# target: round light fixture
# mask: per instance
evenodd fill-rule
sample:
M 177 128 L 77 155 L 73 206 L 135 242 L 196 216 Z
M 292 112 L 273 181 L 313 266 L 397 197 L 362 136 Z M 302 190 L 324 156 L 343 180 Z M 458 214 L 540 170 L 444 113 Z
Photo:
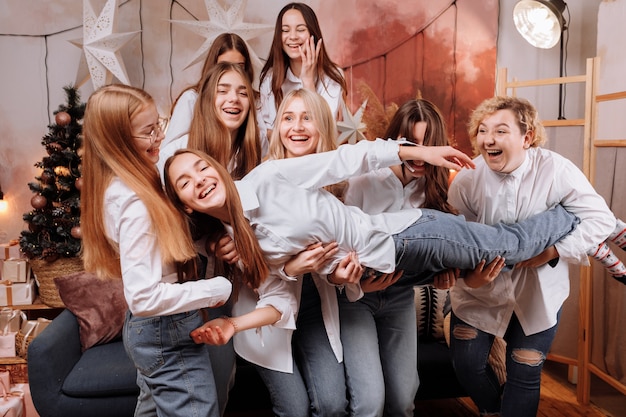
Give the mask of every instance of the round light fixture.
M 565 10 L 565 2 L 561 0 L 522 0 L 516 4 L 513 12 L 514 22 L 517 29 L 522 36 L 532 45 L 538 48 L 549 49 L 557 44 L 562 34 L 564 27 L 563 11 Z

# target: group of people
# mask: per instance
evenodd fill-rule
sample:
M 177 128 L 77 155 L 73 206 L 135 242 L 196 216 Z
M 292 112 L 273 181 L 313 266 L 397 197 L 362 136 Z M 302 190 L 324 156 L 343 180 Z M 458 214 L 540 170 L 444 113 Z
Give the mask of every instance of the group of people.
M 384 138 L 336 147 L 336 120 L 347 90 L 341 70 L 328 58 L 314 11 L 303 3 L 289 3 L 278 14 L 272 46 L 255 92 L 255 79 L 245 42 L 233 33 L 222 34 L 212 44 L 198 82 L 177 98 L 165 133 L 154 100 L 143 89 L 113 84 L 96 90 L 88 100 L 83 127 L 84 141 L 81 219 L 84 267 L 104 278 L 122 279 L 128 307 L 123 336 L 125 347 L 136 368 L 140 392 L 135 415 L 222 416 L 234 378 L 235 353 L 255 366 L 269 391 L 275 416 L 412 416 L 419 381 L 413 285 L 431 285 L 449 289 L 452 309 L 451 348 L 457 376 L 483 415 L 534 416 L 539 402 L 540 373 L 558 324 L 561 307 L 569 291 L 567 262 L 585 263 L 590 255 L 604 263 L 615 278 L 626 283 L 626 269 L 606 244 L 607 239 L 626 249 L 626 224 L 618 220 L 582 174 L 570 161 L 540 147 L 546 136 L 533 105 L 520 98 L 496 97 L 485 100 L 471 115 L 469 133 L 479 157 L 473 159 L 448 145 L 446 127 L 438 108 L 426 99 L 412 99 L 400 106 L 390 122 Z M 502 386 L 488 366 L 487 356 L 495 336 L 507 340 L 507 380 Z M 449 169 L 460 171 L 448 189 Z

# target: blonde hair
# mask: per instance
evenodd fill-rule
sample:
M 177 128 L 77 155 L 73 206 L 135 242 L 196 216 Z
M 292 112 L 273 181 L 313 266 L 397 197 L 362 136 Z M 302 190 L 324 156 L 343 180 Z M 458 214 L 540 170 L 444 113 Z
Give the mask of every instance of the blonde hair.
M 193 263 L 196 256 L 186 220 L 178 211 L 164 193 L 156 167 L 141 156 L 134 144 L 131 120 L 155 102 L 144 90 L 124 85 L 108 85 L 95 91 L 87 102 L 83 124 L 84 150 L 82 165 L 83 185 L 81 191 L 81 228 L 83 232 L 82 253 L 85 269 L 93 272 L 102 277 L 121 277 L 121 268 L 119 260 L 119 247 L 114 241 L 108 238 L 104 222 L 104 195 L 113 178 L 117 177 L 135 192 L 146 206 L 156 240 L 159 244 L 163 263 L 188 264 L 189 260 Z
M 205 80 L 199 87 L 198 92 L 199 96 L 194 108 L 189 134 L 188 147 L 194 149 L 200 150 L 216 159 L 221 165 L 230 166 L 232 160 L 234 167 L 231 176 L 235 179 L 241 179 L 261 162 L 261 149 L 258 128 L 256 120 L 254 94 L 251 83 L 243 69 L 237 64 L 222 62 L 214 65 Z M 236 136 L 233 141 L 230 132 L 219 117 L 215 107 L 215 99 L 219 82 L 223 75 L 229 72 L 235 72 L 239 74 L 245 86 L 250 104 L 247 116 L 237 131 Z
M 233 229 L 235 246 L 242 266 L 242 280 L 255 290 L 267 278 L 269 271 L 265 258 L 253 230 L 244 214 L 240 198 L 234 182 L 227 170 L 218 161 L 202 151 L 187 148 L 178 150 L 170 157 L 166 161 L 164 168 L 164 179 L 166 194 L 181 213 L 189 216 L 177 193 L 169 173 L 169 168 L 178 155 L 189 153 L 195 155 L 203 160 L 217 171 L 222 180 L 226 194 L 226 207 L 229 218 L 228 222 Z M 205 218 L 198 220 L 222 224 L 211 213 L 204 212 Z
M 300 98 L 303 102 L 317 128 L 320 138 L 315 153 L 327 152 L 337 149 L 336 136 L 337 138 L 337 129 L 335 119 L 332 114 L 330 107 L 324 98 L 317 93 L 306 89 L 296 89 L 287 94 L 278 109 L 275 123 L 275 127 L 272 131 L 270 139 L 268 155 L 269 159 L 286 159 L 286 150 L 280 136 L 280 128 L 284 114 L 287 108 L 294 99 Z M 345 191 L 346 181 L 341 183 L 328 186 L 324 188 L 336 196 L 341 199 Z
M 527 100 L 519 97 L 496 96 L 485 100 L 472 112 L 468 125 L 468 132 L 472 145 L 476 148 L 476 140 L 480 123 L 487 117 L 500 110 L 511 110 L 515 116 L 517 123 L 522 134 L 529 133 L 533 136 L 529 147 L 538 147 L 544 144 L 547 140 L 547 135 L 544 127 L 538 115 L 536 108 Z

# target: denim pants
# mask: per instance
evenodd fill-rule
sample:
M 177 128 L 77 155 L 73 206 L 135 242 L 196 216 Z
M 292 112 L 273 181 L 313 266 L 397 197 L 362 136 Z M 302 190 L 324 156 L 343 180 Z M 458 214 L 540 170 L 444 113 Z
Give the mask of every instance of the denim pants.
M 126 351 L 140 373 L 138 380 L 141 390 L 148 389 L 150 397 L 156 407 L 157 416 L 204 417 L 219 417 L 219 411 L 216 389 L 207 345 L 194 343 L 189 334 L 194 329 L 202 325 L 203 320 L 198 310 L 169 316 L 137 317 L 127 312 L 123 333 L 123 338 Z M 142 407 L 138 403 L 138 410 Z
M 348 401 L 343 363 L 338 363 L 330 345 L 323 321 L 319 294 L 312 279 L 306 275 L 303 282 L 300 306 L 295 330 L 292 337 L 292 344 L 294 360 L 293 373 L 288 373 L 271 370 L 260 366 L 255 366 L 270 393 L 274 415 L 289 417 L 320 417 L 347 416 Z
M 512 317 L 504 337 L 507 344 L 506 353 L 506 383 L 502 388 L 493 370 L 488 363 L 488 356 L 494 340 L 494 335 L 486 333 L 464 322 L 452 313 L 451 318 L 451 340 L 450 344 L 454 367 L 459 381 L 468 393 L 482 414 L 498 413 L 504 417 L 534 417 L 537 413 L 540 397 L 541 372 L 546 358 L 555 336 L 560 318 L 559 312 L 556 325 L 549 329 L 535 334 L 526 336 L 515 314 Z M 541 354 L 542 360 L 529 364 L 514 359 L 514 353 L 520 350 L 533 351 Z M 454 329 L 460 325 L 476 330 L 476 337 L 459 339 L 454 336 Z
M 531 258 L 539 254 L 575 229 L 580 220 L 559 205 L 554 208 L 530 217 L 520 222 L 508 225 L 502 223 L 491 225 L 466 221 L 463 217 L 428 209 L 422 209 L 422 216 L 405 230 L 393 236 L 396 248 L 396 270 L 405 270 L 404 274 L 398 283 L 413 285 L 431 284 L 434 276 L 438 272 L 449 268 L 472 269 L 484 258 L 489 264 L 497 255 L 505 258 L 506 268 L 510 269 L 517 263 Z
M 361 299 L 355 302 L 350 302 L 343 292 L 339 297 L 339 305 L 341 324 L 341 338 L 344 351 L 344 359 L 346 378 L 350 400 L 350 415 L 362 417 L 373 416 L 413 416 L 414 402 L 419 383 L 417 368 L 417 334 L 414 292 L 403 286 L 393 285 L 384 290 L 365 294 Z

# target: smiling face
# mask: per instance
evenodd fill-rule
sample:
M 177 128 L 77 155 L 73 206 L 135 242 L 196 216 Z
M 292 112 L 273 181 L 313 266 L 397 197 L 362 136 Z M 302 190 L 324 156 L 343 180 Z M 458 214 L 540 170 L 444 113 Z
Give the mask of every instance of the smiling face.
M 164 134 L 160 128 L 158 111 L 154 104 L 149 104 L 142 110 L 134 115 L 131 121 L 131 128 L 134 144 L 142 158 L 152 164 L 156 164 L 159 159 L 159 150 L 161 142 L 164 138 Z M 154 135 L 154 141 L 150 138 Z
M 311 113 L 306 107 L 304 101 L 299 97 L 293 97 L 285 108 L 279 123 L 280 138 L 285 150 L 285 157 L 290 158 L 309 154 L 316 153 L 320 137 L 319 131 Z
M 233 71 L 228 71 L 223 74 L 219 80 L 215 98 L 215 102 L 216 112 L 224 124 L 232 133 L 236 132 L 243 123 L 248 115 L 250 107 L 250 102 L 249 93 L 245 83 L 240 74 Z
M 170 163 L 166 174 L 168 175 L 169 181 L 172 185 L 175 192 L 188 213 L 195 211 L 211 215 L 215 217 L 220 218 L 219 214 L 225 206 L 226 196 L 226 192 L 221 177 L 218 172 L 203 159 L 192 153 L 186 152 L 174 156 Z
M 283 14 L 282 21 L 282 36 L 281 36 L 283 51 L 286 53 L 290 60 L 301 60 L 300 52 L 300 48 L 309 38 L 311 36 L 302 13 L 298 10 L 294 9 L 290 9 Z
M 476 141 L 477 147 L 490 169 L 497 172 L 504 173 L 510 173 L 519 167 L 523 162 L 525 158 L 527 150 L 532 142 L 532 133 L 526 132 L 522 132 L 514 113 L 508 109 L 503 109 L 495 112 L 483 118 L 477 130 Z

